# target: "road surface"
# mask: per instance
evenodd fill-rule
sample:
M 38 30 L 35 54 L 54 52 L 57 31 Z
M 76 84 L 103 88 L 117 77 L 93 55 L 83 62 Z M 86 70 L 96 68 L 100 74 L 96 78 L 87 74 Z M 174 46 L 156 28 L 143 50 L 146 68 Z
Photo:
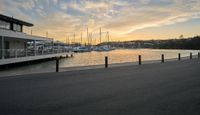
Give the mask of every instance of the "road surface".
M 200 115 L 200 60 L 195 59 L 189 60 L 163 63 L 140 65 L 142 66 L 134 66 L 116 67 L 105 69 L 93 69 L 77 71 L 78 70 L 58 73 L 51 73 L 37 74 L 3 77 L 0 78 L 0 115 Z

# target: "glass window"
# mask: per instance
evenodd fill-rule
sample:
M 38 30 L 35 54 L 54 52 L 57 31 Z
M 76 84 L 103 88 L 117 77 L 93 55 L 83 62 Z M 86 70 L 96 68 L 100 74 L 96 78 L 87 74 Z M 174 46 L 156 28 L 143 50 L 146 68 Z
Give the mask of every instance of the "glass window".
M 21 25 L 15 24 L 13 24 L 13 30 L 15 31 L 19 31 L 20 32 L 22 30 Z
M 0 20 L 0 28 L 9 29 L 10 29 L 10 23 Z

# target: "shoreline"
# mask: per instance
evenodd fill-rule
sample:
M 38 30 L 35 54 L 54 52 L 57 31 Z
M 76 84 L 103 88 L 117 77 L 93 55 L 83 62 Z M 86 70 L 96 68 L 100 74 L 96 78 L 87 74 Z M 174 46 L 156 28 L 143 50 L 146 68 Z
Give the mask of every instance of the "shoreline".
M 12 69 L 7 71 L 0 71 L 0 77 L 5 77 L 16 76 L 25 75 L 38 74 L 42 73 L 40 74 L 51 73 L 55 73 L 56 69 L 56 67 L 42 71 L 38 71 L 36 72 L 35 70 L 23 72 L 23 70 L 18 72 L 18 71 L 15 73 L 12 72 Z M 105 68 L 105 65 L 103 64 L 99 64 L 101 65 L 92 65 L 86 66 L 70 67 L 60 67 L 59 70 L 61 72 L 75 71 L 86 70 L 101 69 Z M 108 68 L 122 67 L 127 66 L 139 66 L 138 63 L 139 62 L 125 62 L 123 63 L 113 63 L 108 65 Z M 142 65 L 150 64 L 154 64 L 161 63 L 161 60 L 144 60 L 146 61 L 142 61 Z M 178 61 L 178 58 L 173 58 L 171 59 L 165 59 L 165 63 L 170 62 L 174 62 Z M 189 56 L 185 56 L 187 57 L 182 57 L 180 61 L 189 60 Z M 193 59 L 198 59 L 198 55 L 193 55 Z

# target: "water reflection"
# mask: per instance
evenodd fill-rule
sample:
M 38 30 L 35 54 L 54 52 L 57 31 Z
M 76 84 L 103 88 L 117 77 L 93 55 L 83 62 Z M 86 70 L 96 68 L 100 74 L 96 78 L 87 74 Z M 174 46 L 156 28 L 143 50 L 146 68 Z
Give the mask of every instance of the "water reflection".
M 157 60 L 161 59 L 161 54 L 165 54 L 165 59 L 177 58 L 178 57 L 178 53 L 181 53 L 181 56 L 189 56 L 189 52 L 193 52 L 193 54 L 197 54 L 197 51 L 185 50 L 164 50 L 146 49 L 122 49 L 120 50 L 115 50 L 108 52 L 94 52 L 80 53 L 74 54 L 74 58 L 66 59 L 61 60 L 61 64 L 60 62 L 61 67 L 71 67 L 78 66 L 95 65 L 104 64 L 104 57 L 107 56 L 109 57 L 109 63 L 111 64 L 116 63 L 135 62 L 138 60 L 138 55 L 142 55 L 142 60 L 145 61 L 153 60 Z

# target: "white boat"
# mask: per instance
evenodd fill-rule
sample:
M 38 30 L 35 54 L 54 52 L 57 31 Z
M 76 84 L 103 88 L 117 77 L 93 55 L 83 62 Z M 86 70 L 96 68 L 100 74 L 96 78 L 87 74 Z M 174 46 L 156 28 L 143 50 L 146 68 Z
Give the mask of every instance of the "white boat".
M 108 45 L 103 45 L 105 46 L 100 46 L 95 48 L 94 51 L 110 51 L 116 49 L 112 47 L 111 47 Z
M 74 47 L 73 50 L 75 52 L 90 52 L 91 51 L 90 48 L 82 46 L 77 46 L 79 47 Z

